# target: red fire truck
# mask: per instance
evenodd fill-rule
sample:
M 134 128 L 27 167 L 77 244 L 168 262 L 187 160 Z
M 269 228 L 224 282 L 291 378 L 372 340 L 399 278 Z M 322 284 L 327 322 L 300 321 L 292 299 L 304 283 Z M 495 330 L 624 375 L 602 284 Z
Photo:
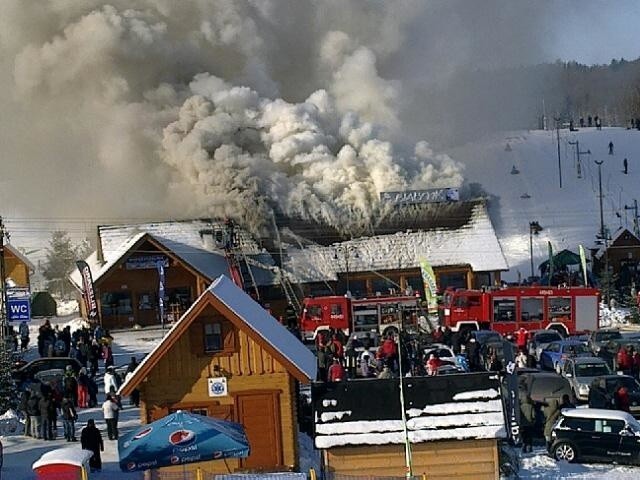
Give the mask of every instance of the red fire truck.
M 304 340 L 313 340 L 319 331 L 331 328 L 342 331 L 347 335 L 353 332 L 373 332 L 384 335 L 393 331 L 398 332 L 401 328 L 411 325 L 416 325 L 418 317 L 421 313 L 420 298 L 415 296 L 379 296 L 358 299 L 341 296 L 326 296 L 322 297 L 311 297 L 303 299 L 303 306 L 300 318 L 300 327 Z
M 599 290 L 592 288 L 578 287 L 562 288 L 535 286 L 533 287 L 510 287 L 493 290 L 447 290 L 443 297 L 443 301 L 439 308 L 443 323 L 456 331 L 461 328 L 482 329 L 490 329 L 503 334 L 511 334 L 522 327 L 530 331 L 536 329 L 554 329 L 566 335 L 581 331 L 595 331 L 599 325 Z

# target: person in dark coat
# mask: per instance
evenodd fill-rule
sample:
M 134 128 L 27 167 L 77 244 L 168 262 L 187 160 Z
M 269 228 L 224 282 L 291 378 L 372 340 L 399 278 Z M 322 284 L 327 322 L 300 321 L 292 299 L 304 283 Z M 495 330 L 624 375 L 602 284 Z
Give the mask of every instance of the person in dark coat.
M 49 394 L 44 394 L 39 400 L 38 406 L 40 411 L 40 438 L 46 440 L 50 440 L 52 439 L 50 435 L 51 431 L 51 426 L 49 418 L 49 412 L 52 401 Z
M 623 172 L 626 176 L 628 173 L 628 162 L 627 158 L 624 158 L 623 163 Z
M 576 408 L 576 406 L 572 403 L 568 394 L 563 394 L 561 403 L 559 406 L 560 410 L 565 409 L 569 409 Z
M 77 419 L 77 413 L 73 404 L 72 400 L 69 396 L 65 396 L 62 401 L 61 406 L 61 410 L 63 421 L 64 435 L 67 442 L 73 442 L 77 441 L 75 434 L 75 422 Z
M 88 406 L 91 408 L 96 407 L 98 403 L 97 401 L 98 387 L 93 377 L 88 377 L 87 381 L 89 400 Z
M 594 380 L 590 387 L 588 399 L 588 404 L 590 408 L 596 408 L 607 409 L 611 407 L 611 400 L 604 387 L 599 380 Z
M 529 395 L 521 395 L 520 410 L 521 410 L 520 421 L 521 433 L 523 446 L 522 447 L 522 452 L 524 453 L 532 451 L 533 434 L 536 420 L 536 412 L 535 407 L 531 398 Z
M 91 472 L 100 472 L 102 467 L 101 452 L 104 451 L 104 445 L 101 434 L 97 427 L 96 427 L 93 419 L 88 419 L 86 428 L 85 426 L 81 433 L 81 447 L 94 453 L 89 462 Z
M 481 371 L 480 358 L 480 349 L 478 343 L 475 338 L 471 337 L 466 346 L 467 353 L 468 355 L 469 365 L 471 372 Z

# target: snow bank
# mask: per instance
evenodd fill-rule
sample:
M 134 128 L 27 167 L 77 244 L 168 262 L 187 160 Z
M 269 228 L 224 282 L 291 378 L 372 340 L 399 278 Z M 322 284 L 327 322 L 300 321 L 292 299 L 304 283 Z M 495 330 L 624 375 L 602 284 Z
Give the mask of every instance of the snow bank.
M 502 404 L 500 400 L 490 400 L 492 401 L 480 402 L 450 403 L 431 405 L 426 406 L 422 409 L 411 409 L 407 410 L 407 414 L 411 417 L 416 417 L 425 414 L 438 414 L 445 415 L 457 413 L 491 412 L 502 412 Z
M 600 327 L 613 327 L 622 325 L 626 325 L 629 323 L 630 313 L 630 309 L 623 307 L 610 307 L 604 303 L 600 303 Z
M 494 389 L 490 389 L 486 390 L 481 390 L 464 392 L 457 394 L 453 396 L 453 400 L 458 401 L 464 400 L 485 399 L 491 399 L 495 398 L 499 396 L 499 392 Z
M 67 316 L 75 314 L 79 312 L 79 306 L 77 300 L 57 300 L 57 316 Z
M 24 427 L 18 417 L 17 413 L 12 409 L 11 409 L 0 416 L 0 436 L 22 435 Z

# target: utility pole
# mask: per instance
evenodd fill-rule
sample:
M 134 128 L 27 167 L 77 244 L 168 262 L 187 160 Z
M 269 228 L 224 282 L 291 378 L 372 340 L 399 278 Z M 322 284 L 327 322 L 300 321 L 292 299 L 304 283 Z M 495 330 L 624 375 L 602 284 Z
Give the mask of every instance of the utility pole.
M 2 290 L 2 302 L 0 310 L 0 341 L 2 341 L 4 348 L 8 328 L 7 313 L 7 297 L 6 282 L 5 259 L 5 250 L 4 241 L 6 233 L 2 217 L 0 215 L 0 287 Z
M 637 199 L 634 199 L 634 204 L 633 206 L 629 206 L 625 205 L 624 208 L 626 210 L 633 210 L 634 212 L 633 229 L 636 236 L 640 236 L 640 229 L 638 213 L 638 203 Z
M 582 178 L 581 164 L 580 155 L 582 154 L 586 154 L 591 155 L 591 150 L 581 151 L 580 152 L 579 141 L 577 140 L 574 142 L 569 141 L 568 144 L 576 147 L 577 165 L 577 176 L 578 178 Z
M 558 162 L 559 176 L 559 187 L 562 188 L 562 177 L 561 160 L 560 143 L 559 139 L 560 133 L 560 121 L 561 119 L 557 117 L 553 117 L 556 123 L 557 149 Z
M 599 197 L 600 221 L 600 238 L 604 244 L 605 252 L 604 250 L 605 262 L 605 273 L 607 280 L 607 289 L 605 293 L 605 303 L 609 304 L 609 292 L 611 281 L 609 274 L 608 244 L 608 237 L 604 226 L 603 207 L 602 179 L 601 168 L 603 162 L 601 159 L 600 161 L 595 161 L 598 167 L 598 175 Z
M 605 240 L 605 231 L 603 215 L 603 202 L 602 183 L 601 166 L 603 163 L 602 159 L 599 161 L 595 161 L 598 167 L 598 174 L 599 196 L 599 202 L 600 224 L 600 233 L 601 239 Z

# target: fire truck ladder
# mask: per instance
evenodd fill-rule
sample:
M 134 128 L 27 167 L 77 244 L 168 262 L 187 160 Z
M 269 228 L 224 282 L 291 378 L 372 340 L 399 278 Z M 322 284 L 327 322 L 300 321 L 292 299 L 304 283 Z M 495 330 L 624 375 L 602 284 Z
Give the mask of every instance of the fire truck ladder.
M 301 305 L 299 300 L 294 290 L 293 286 L 289 280 L 288 276 L 283 269 L 279 269 L 279 276 L 280 282 L 286 297 L 288 304 L 292 306 L 297 314 L 299 314 L 301 310 Z

